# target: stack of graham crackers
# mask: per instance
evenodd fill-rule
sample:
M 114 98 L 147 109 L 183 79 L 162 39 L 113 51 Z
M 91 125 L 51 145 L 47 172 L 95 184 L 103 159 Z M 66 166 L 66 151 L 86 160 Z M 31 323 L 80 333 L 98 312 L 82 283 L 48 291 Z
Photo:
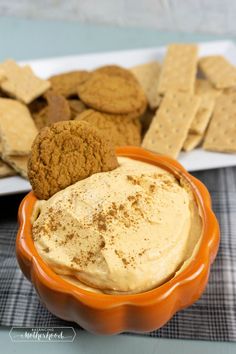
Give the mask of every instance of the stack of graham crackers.
M 236 68 L 222 56 L 209 56 L 198 59 L 198 49 L 196 45 L 190 44 L 173 44 L 169 46 L 162 67 L 157 61 L 137 66 L 131 69 L 145 90 L 151 110 L 156 109 L 154 116 L 143 138 L 142 146 L 147 149 L 177 158 L 181 150 L 189 151 L 202 144 L 203 149 L 224 152 L 236 152 Z M 198 78 L 200 73 L 203 78 Z M 150 122 L 150 113 L 148 119 Z
M 49 82 L 36 77 L 29 66 L 20 67 L 13 60 L 8 60 L 0 64 L 0 91 L 1 89 L 0 105 L 0 177 L 10 176 L 18 173 L 27 178 L 27 162 L 31 147 L 33 141 L 38 132 L 27 106 L 29 104 L 35 99 L 43 94 L 50 86 Z

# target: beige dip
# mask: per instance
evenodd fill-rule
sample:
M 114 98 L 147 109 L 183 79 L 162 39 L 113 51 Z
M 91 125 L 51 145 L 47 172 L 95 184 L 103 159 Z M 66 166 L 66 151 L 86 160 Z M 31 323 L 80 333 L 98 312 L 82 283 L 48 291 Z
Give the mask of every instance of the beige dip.
M 190 189 L 180 182 L 170 173 L 153 165 L 122 157 L 118 157 L 120 167 L 112 171 L 95 174 L 64 189 L 46 201 L 37 202 L 34 210 L 32 231 L 35 245 L 40 255 L 44 260 L 55 272 L 71 282 L 79 285 L 84 284 L 87 289 L 109 293 L 139 293 L 156 287 L 175 275 L 191 258 L 196 249 L 201 236 L 202 224 L 198 209 Z

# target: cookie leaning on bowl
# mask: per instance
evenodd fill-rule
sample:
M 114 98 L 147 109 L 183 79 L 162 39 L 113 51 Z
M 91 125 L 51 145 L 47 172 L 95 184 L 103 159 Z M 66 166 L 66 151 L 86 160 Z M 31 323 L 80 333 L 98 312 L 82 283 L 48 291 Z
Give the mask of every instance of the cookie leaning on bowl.
M 108 140 L 95 128 L 86 122 L 82 121 L 66 121 L 64 122 L 58 122 L 48 127 L 43 128 L 39 133 L 33 143 L 28 163 L 28 177 L 34 193 L 38 199 L 47 199 L 59 191 L 78 181 L 86 178 L 95 173 L 109 171 L 118 167 L 118 163 L 114 148 Z

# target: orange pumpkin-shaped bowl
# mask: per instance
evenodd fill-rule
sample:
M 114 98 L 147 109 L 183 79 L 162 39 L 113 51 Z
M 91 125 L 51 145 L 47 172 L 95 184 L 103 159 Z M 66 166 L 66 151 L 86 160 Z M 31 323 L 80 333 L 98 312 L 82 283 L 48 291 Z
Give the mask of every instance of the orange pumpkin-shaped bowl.
M 145 332 L 160 328 L 178 311 L 194 303 L 202 294 L 207 284 L 210 267 L 216 256 L 220 237 L 218 222 L 211 208 L 211 201 L 209 193 L 206 188 L 201 182 L 191 175 L 176 161 L 168 157 L 152 153 L 137 147 L 123 147 L 117 149 L 117 156 L 124 156 L 149 163 L 168 170 L 178 178 L 185 178 L 191 187 L 202 216 L 203 225 L 201 243 L 195 256 L 185 269 L 159 287 L 143 293 L 127 295 L 111 295 L 94 293 L 80 288 L 64 280 L 51 269 L 39 255 L 34 245 L 31 230 L 31 217 L 36 198 L 31 191 L 21 203 L 19 210 L 19 229 L 16 242 L 16 253 L 21 270 L 34 286 L 41 300 L 50 312 L 65 320 L 72 321 L 91 332 L 99 334 L 116 334 L 124 331 Z

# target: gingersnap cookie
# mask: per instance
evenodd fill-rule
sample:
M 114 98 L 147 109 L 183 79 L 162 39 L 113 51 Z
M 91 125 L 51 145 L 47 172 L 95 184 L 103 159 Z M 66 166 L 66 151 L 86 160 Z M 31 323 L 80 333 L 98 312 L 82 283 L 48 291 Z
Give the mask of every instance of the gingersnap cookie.
M 40 100 L 37 100 L 30 105 L 29 106 L 30 112 L 39 131 L 44 127 L 59 121 L 65 121 L 71 119 L 71 109 L 69 103 L 65 97 L 52 90 L 48 90 Z
M 76 119 L 80 121 L 85 121 L 97 128 L 101 131 L 105 138 L 109 140 L 117 147 L 122 146 L 133 145 L 137 146 L 141 144 L 141 124 L 139 119 L 128 120 L 124 125 L 124 119 L 122 115 L 115 115 L 103 113 L 89 109 L 80 114 Z
M 146 112 L 147 106 L 146 104 L 142 106 L 141 105 L 139 109 L 126 114 L 118 114 L 121 118 L 123 117 L 124 124 L 129 120 L 138 119 L 136 118 L 141 118 L 142 115 Z
M 109 171 L 115 169 L 118 165 L 118 163 L 114 148 L 103 136 L 96 128 L 83 121 L 66 121 L 64 122 L 58 122 L 48 127 L 43 128 L 39 133 L 33 143 L 28 163 L 28 177 L 35 195 L 40 199 L 47 199 L 59 191 L 74 183 L 87 177 L 95 173 Z
M 137 80 L 133 74 L 128 70 L 124 68 L 117 65 L 105 65 L 94 70 L 95 74 L 96 73 L 106 74 L 110 76 L 115 76 L 122 77 L 125 79 L 127 79 L 133 81 L 137 83 Z
M 86 80 L 83 84 L 79 85 L 78 90 L 78 94 L 81 100 L 88 106 L 102 112 L 116 114 L 125 114 L 145 108 L 147 104 L 147 100 L 145 95 L 140 85 L 132 80 L 125 79 L 124 77 L 114 76 L 98 73 L 92 73 L 88 80 Z
M 61 74 L 55 75 L 50 77 L 49 80 L 50 81 L 52 90 L 65 97 L 77 96 L 77 89 L 78 85 L 84 82 L 88 78 L 90 74 L 86 71 L 84 70 L 80 70 L 78 71 L 73 71 Z
M 87 109 L 86 105 L 80 100 L 78 99 L 69 99 L 67 100 L 70 108 L 71 114 L 71 119 L 75 119 L 76 116 L 81 113 Z
M 52 90 L 48 90 L 45 95 L 45 97 L 48 103 L 48 124 L 52 124 L 56 122 L 70 120 L 71 114 L 71 112 L 69 104 L 65 97 Z
M 39 111 L 35 111 L 35 112 L 31 114 L 35 124 L 38 130 L 40 130 L 45 127 L 49 125 L 48 120 L 48 106 L 44 106 L 46 107 L 42 107 Z
M 37 113 L 43 109 L 47 104 L 47 102 L 44 96 L 40 96 L 40 97 L 36 99 L 29 104 L 28 105 L 28 109 L 29 109 L 31 114 L 33 114 Z
M 42 96 L 32 101 L 28 106 L 28 108 L 36 126 L 38 130 L 39 130 L 48 125 L 47 118 L 47 103 L 46 99 Z

